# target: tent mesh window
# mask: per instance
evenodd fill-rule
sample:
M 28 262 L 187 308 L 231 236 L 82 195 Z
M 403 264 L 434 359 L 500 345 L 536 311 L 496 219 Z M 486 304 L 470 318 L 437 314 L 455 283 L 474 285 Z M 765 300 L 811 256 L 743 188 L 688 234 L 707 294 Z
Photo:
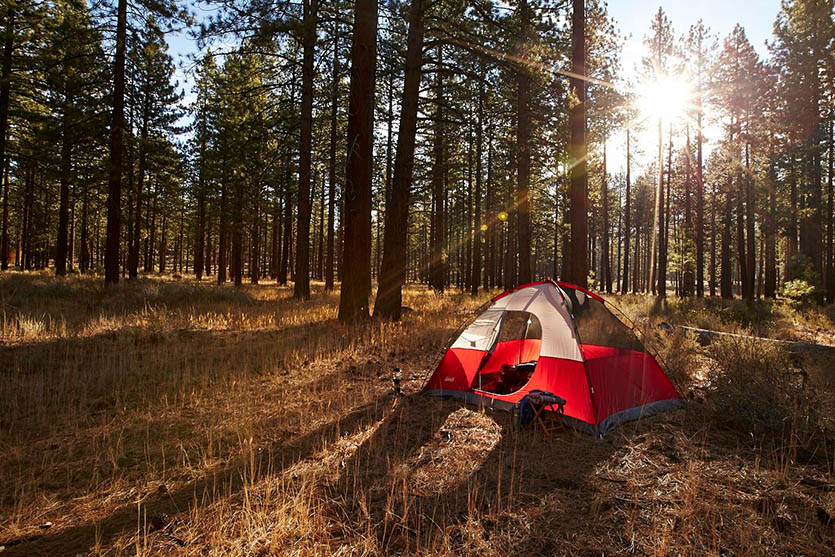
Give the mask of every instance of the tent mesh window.
M 644 347 L 634 332 L 609 311 L 602 302 L 577 289 L 562 287 L 568 299 L 571 311 L 576 325 L 580 343 L 618 348 L 645 352 Z
M 486 355 L 475 378 L 473 387 L 482 391 L 495 394 L 508 394 L 518 391 L 527 384 L 535 369 L 540 351 L 542 335 L 541 323 L 535 315 L 522 311 L 505 311 L 502 317 L 500 329 L 495 341 Z

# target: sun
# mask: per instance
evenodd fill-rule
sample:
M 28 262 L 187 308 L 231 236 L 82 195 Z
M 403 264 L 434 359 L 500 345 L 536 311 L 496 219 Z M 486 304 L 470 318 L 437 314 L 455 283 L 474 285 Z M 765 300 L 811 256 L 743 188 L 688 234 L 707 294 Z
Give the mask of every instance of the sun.
M 686 116 L 692 107 L 693 87 L 691 83 L 680 77 L 668 75 L 657 76 L 654 80 L 644 84 L 639 92 L 638 107 L 643 118 L 650 119 L 661 119 L 666 121 L 675 120 Z

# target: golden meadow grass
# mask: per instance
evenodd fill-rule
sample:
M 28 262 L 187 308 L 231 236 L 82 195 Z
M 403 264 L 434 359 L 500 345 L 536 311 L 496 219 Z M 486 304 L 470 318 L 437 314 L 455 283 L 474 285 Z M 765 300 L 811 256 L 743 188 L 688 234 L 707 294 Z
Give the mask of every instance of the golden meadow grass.
M 2 394 L 0 398 L 0 544 L 7 554 L 188 555 L 595 554 L 822 554 L 832 548 L 835 517 L 832 360 L 823 356 L 795 357 L 777 345 L 729 337 L 703 347 L 682 333 L 663 333 L 659 321 L 779 338 L 826 341 L 833 333 L 832 312 L 763 304 L 749 319 L 736 303 L 671 301 L 660 309 L 645 297 L 613 298 L 648 336 L 689 401 L 685 409 L 623 426 L 601 441 L 570 432 L 549 437 L 531 431 L 513 432 L 508 415 L 415 395 L 453 330 L 485 299 L 453 294 L 438 296 L 419 286 L 407 289 L 404 304 L 412 308 L 401 324 L 369 324 L 348 329 L 335 321 L 338 297 L 316 284 L 311 302 L 293 301 L 290 290 L 270 284 L 237 288 L 183 280 L 145 278 L 105 290 L 95 278 L 13 274 L 0 277 Z M 394 406 L 388 394 L 392 366 L 402 367 L 407 396 Z

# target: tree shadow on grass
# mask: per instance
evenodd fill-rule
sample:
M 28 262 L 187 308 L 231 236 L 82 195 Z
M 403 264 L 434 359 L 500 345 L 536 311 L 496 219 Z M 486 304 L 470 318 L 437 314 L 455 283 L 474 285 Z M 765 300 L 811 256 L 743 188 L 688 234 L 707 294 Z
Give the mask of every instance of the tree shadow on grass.
M 492 538 L 514 539 L 506 536 L 507 525 L 501 519 L 561 493 L 583 491 L 595 465 L 612 454 L 612 445 L 569 430 L 552 436 L 528 429 L 518 432 L 512 429 L 510 415 L 505 412 L 490 412 L 470 421 L 477 434 L 495 435 L 495 442 L 486 444 L 475 462 L 465 454 L 466 446 L 446 452 L 443 444 L 455 442 L 456 436 L 469 434 L 449 424 L 453 418 L 460 419 L 461 402 L 409 396 L 358 450 L 344 472 L 342 481 L 329 491 L 339 514 L 352 520 L 347 529 L 354 532 L 373 532 L 374 544 L 381 554 L 435 552 L 484 553 L 490 546 L 480 543 Z M 432 489 L 420 489 L 415 486 L 415 466 L 428 463 L 435 477 L 424 478 L 434 485 Z
M 200 506 L 207 506 L 218 498 L 227 497 L 240 491 L 246 482 L 255 482 L 260 477 L 279 474 L 301 460 L 309 457 L 326 445 L 335 441 L 344 433 L 356 433 L 381 418 L 388 402 L 387 397 L 379 397 L 355 409 L 343 417 L 301 436 L 282 443 L 276 443 L 259 449 L 254 455 L 250 454 L 238 458 L 202 478 L 174 491 L 149 494 L 141 502 L 141 512 L 149 518 L 175 514 L 188 510 L 196 500 Z M 86 552 L 96 545 L 106 546 L 121 535 L 136 529 L 138 508 L 136 503 L 128 503 L 117 508 L 101 521 L 84 523 L 40 536 L 34 536 L 21 540 L 9 540 L 5 542 L 7 555 L 73 555 Z

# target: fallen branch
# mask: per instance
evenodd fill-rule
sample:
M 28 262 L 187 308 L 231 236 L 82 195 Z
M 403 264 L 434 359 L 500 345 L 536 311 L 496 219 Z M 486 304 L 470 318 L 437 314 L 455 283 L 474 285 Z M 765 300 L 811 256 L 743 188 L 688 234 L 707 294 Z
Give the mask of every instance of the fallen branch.
M 785 347 L 791 352 L 798 352 L 811 353 L 835 351 L 835 346 L 832 345 L 783 340 L 724 332 L 716 331 L 681 325 L 673 325 L 663 322 L 660 327 L 670 332 L 674 329 L 680 329 L 696 335 L 699 343 L 703 345 L 710 344 L 714 338 L 721 337 L 731 337 L 754 340 L 779 344 Z

